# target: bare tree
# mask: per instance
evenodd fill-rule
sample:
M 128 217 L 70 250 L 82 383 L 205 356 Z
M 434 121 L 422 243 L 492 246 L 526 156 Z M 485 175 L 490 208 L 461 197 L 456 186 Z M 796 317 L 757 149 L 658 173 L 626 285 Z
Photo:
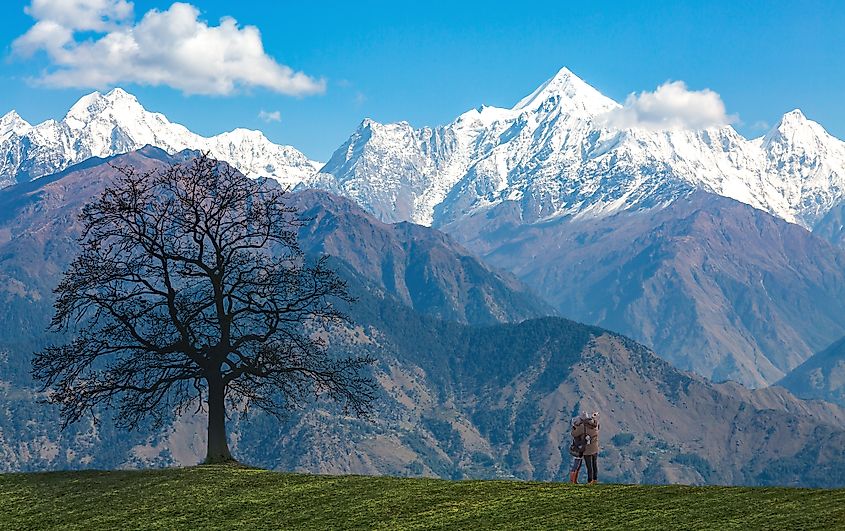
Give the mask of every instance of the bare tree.
M 345 284 L 327 265 L 325 257 L 309 264 L 296 242 L 297 229 L 304 223 L 284 201 L 284 191 L 270 182 L 250 179 L 204 154 L 184 165 L 176 164 L 162 170 L 138 173 L 131 168 L 117 168 L 115 182 L 82 210 L 81 254 L 74 260 L 56 289 L 57 299 L 50 329 L 75 333 L 73 341 L 35 353 L 32 375 L 41 382 L 51 401 L 61 405 L 64 427 L 101 407 L 117 406 L 119 427 L 134 429 L 147 416 L 158 426 L 171 415 L 184 413 L 189 407 L 208 407 L 208 443 L 206 463 L 231 460 L 226 429 L 227 407 L 257 407 L 278 416 L 318 395 L 340 402 L 345 409 L 360 416 L 366 413 L 374 397 L 373 382 L 362 371 L 373 360 L 368 357 L 334 357 L 327 351 L 326 331 L 349 320 L 335 305 L 350 300 Z

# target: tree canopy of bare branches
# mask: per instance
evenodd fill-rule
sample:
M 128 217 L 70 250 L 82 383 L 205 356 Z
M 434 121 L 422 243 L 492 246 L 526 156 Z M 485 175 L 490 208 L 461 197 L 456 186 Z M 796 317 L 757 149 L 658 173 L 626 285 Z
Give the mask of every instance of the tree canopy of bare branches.
M 81 251 L 55 290 L 57 297 L 51 330 L 71 332 L 73 339 L 66 344 L 48 347 L 34 356 L 33 376 L 41 382 L 51 401 L 60 405 L 65 427 L 102 407 L 117 407 L 119 426 L 132 429 L 148 416 L 158 426 L 172 414 L 182 414 L 191 407 L 208 408 L 208 463 L 231 460 L 226 431 L 227 408 L 255 406 L 278 416 L 320 395 L 340 403 L 346 411 L 364 416 L 374 398 L 373 383 L 365 373 L 370 357 L 330 355 L 324 332 L 349 321 L 337 303 L 351 300 L 343 280 L 328 266 L 325 257 L 308 262 L 297 244 L 297 229 L 305 222 L 284 201 L 285 192 L 272 182 L 250 179 L 204 154 L 184 164 L 174 164 L 160 171 L 136 172 L 130 167 L 116 168 L 116 180 L 82 210 Z

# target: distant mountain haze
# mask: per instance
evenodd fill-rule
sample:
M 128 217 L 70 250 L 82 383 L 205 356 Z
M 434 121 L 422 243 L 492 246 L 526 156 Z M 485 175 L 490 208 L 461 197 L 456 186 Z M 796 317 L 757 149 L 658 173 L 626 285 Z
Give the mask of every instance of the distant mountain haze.
M 802 228 L 732 199 L 697 191 L 663 208 L 638 212 L 622 212 L 598 219 L 574 217 L 529 224 L 523 223 L 516 205 L 507 202 L 484 213 L 467 216 L 442 228 L 493 265 L 509 271 L 542 294 L 567 317 L 617 330 L 647 344 L 675 365 L 720 381 L 730 378 L 755 387 L 774 383 L 803 361 L 845 333 L 845 252 Z
M 105 185 L 114 170 L 104 160 L 148 170 L 191 156 L 187 150 L 206 150 L 251 177 L 266 177 L 297 190 L 289 199 L 312 220 L 298 235 L 308 255 L 330 253 L 364 303 L 349 309 L 357 325 L 337 332 L 336 346 L 378 354 L 377 376 L 387 402 L 370 425 L 319 407 L 293 416 L 281 430 L 269 418 L 232 419 L 261 427 L 232 448 L 252 462 L 307 471 L 552 479 L 566 468 L 558 447 L 566 440 L 563 419 L 589 402 L 606 413 L 607 476 L 632 481 L 845 485 L 845 469 L 835 451 L 844 446 L 842 411 L 831 404 L 803 401 L 780 388 L 749 390 L 733 383 L 715 384 L 683 371 L 760 388 L 778 382 L 799 396 L 842 403 L 838 340 L 845 335 L 845 229 L 845 144 L 795 109 L 760 139 L 745 139 L 728 125 L 695 130 L 672 127 L 623 127 L 611 117 L 625 109 L 564 69 L 511 109 L 479 106 L 443 126 L 423 128 L 365 120 L 325 164 L 314 162 L 294 148 L 272 144 L 259 132 L 240 129 L 207 139 L 144 109 L 134 97 L 119 89 L 83 97 L 62 120 L 31 125 L 11 111 L 0 122 L 0 236 L 0 289 L 6 310 L 0 325 L 0 394 L 23 414 L 0 416 L 0 451 L 11 469 L 189 463 L 201 445 L 188 419 L 179 419 L 165 432 L 118 436 L 105 427 L 79 426 L 57 436 L 49 428 L 55 413 L 36 405 L 29 377 L 29 353 L 43 345 L 55 282 L 75 253 L 79 208 Z M 811 462 L 828 462 L 830 475 L 800 476 Z M 596 328 L 549 316 L 553 313 L 601 327 Z
M 529 318 L 556 314 L 555 309 L 511 275 L 493 270 L 445 234 L 436 230 L 406 222 L 391 224 L 380 222 L 352 201 L 325 192 L 312 190 L 292 194 L 288 203 L 296 207 L 309 222 L 299 233 L 300 242 L 306 252 L 312 255 L 327 254 L 345 261 L 359 274 L 405 304 L 422 314 L 446 320 L 470 324 L 486 324 L 500 322 L 516 322 Z
M 0 322 L 0 394 L 11 406 L 0 418 L 0 452 L 5 458 L 6 470 L 76 467 L 97 462 L 116 467 L 131 457 L 130 448 L 151 438 L 152 433 L 117 434 L 107 420 L 102 426 L 78 425 L 58 434 L 56 411 L 38 403 L 29 373 L 31 353 L 57 338 L 44 332 L 52 315 L 53 291 L 62 273 L 79 251 L 76 239 L 82 231 L 77 216 L 85 204 L 101 192 L 116 174 L 115 166 L 131 167 L 136 172 L 156 170 L 191 157 L 197 152 L 183 152 L 172 156 L 160 148 L 146 147 L 138 151 L 105 159 L 92 158 L 54 175 L 0 189 L 0 297 L 6 310 Z M 357 234 L 353 231 L 378 225 L 381 235 L 395 242 L 393 287 L 401 287 L 404 302 L 426 313 L 475 324 L 524 319 L 555 312 L 516 280 L 491 270 L 438 231 L 422 227 L 418 231 L 381 224 L 347 201 L 312 192 L 309 209 L 324 209 L 324 219 L 337 204 L 352 210 L 348 223 L 340 212 L 335 218 L 346 232 L 336 236 L 337 241 L 359 242 L 339 249 L 351 257 L 377 245 L 368 231 Z M 310 253 L 333 238 L 313 235 L 311 241 L 303 231 L 302 243 Z M 374 279 L 387 280 L 386 274 L 367 269 Z M 47 417 L 51 422 L 32 422 Z M 178 449 L 171 458 L 179 460 Z
M 624 107 L 599 93 L 568 70 L 564 69 L 511 109 L 480 107 L 441 127 L 416 129 L 406 123 L 380 124 L 368 119 L 306 184 L 350 197 L 384 221 L 410 220 L 438 227 L 496 266 L 509 271 L 552 302 L 563 315 L 618 330 L 644 342 L 673 363 L 717 380 L 734 379 L 753 386 L 769 385 L 841 335 L 842 254 L 807 231 L 839 245 L 845 172 L 845 145 L 797 110 L 788 113 L 764 136 L 748 141 L 728 125 L 695 130 L 672 127 L 618 127 L 611 118 Z
M 378 221 L 350 201 L 317 191 L 290 196 L 313 220 L 299 235 L 308 252 L 334 252 L 333 262 L 359 300 L 348 308 L 354 324 L 334 331 L 330 341 L 334 349 L 373 354 L 379 360 L 374 370 L 381 392 L 372 422 L 355 419 L 319 404 L 290 416 L 283 424 L 264 415 L 232 416 L 233 453 L 250 464 L 308 472 L 561 479 L 567 470 L 568 419 L 577 411 L 598 409 L 603 413 L 600 477 L 605 480 L 660 482 L 768 484 L 832 486 L 845 484 L 845 458 L 838 450 L 845 442 L 845 411 L 829 403 L 800 401 L 780 387 L 752 391 L 735 384 L 716 384 L 674 368 L 643 346 L 613 332 L 555 317 L 517 321 L 549 311 L 520 282 L 481 263 L 452 239 L 436 230 L 404 223 L 389 225 Z M 105 161 L 94 159 L 61 173 L 0 191 L 0 270 L 5 308 L 0 349 L 0 395 L 9 406 L 0 416 L 0 453 L 5 470 L 195 464 L 203 454 L 202 416 L 177 418 L 162 431 L 116 432 L 107 418 L 98 427 L 84 422 L 58 434 L 55 409 L 39 404 L 28 375 L 30 353 L 48 340 L 42 330 L 49 320 L 52 288 L 75 253 L 76 212 L 114 176 L 112 165 L 130 165 L 141 172 L 189 157 L 191 152 L 174 156 L 150 147 Z M 381 249 L 382 260 L 363 259 Z M 812 467 L 821 459 L 826 467 Z
M 760 138 L 747 140 L 728 125 L 694 130 L 672 126 L 622 127 L 614 116 L 627 111 L 565 68 L 510 109 L 483 106 L 464 113 L 448 125 L 417 129 L 406 123 L 381 124 L 369 119 L 321 166 L 290 147 L 273 145 L 257 131 L 238 130 L 211 138 L 199 137 L 160 114 L 147 112 L 134 97 L 119 89 L 84 96 L 60 122 L 48 121 L 33 127 L 12 111 L 0 120 L 0 150 L 6 153 L 0 179 L 8 183 L 45 175 L 91 156 L 108 156 L 150 143 L 172 153 L 186 148 L 207 150 L 251 176 L 266 176 L 298 189 L 319 188 L 353 200 L 382 222 L 410 221 L 443 229 L 475 252 L 486 256 L 489 250 L 474 237 L 472 227 L 507 213 L 506 223 L 532 226 L 597 225 L 620 236 L 625 230 L 611 225 L 624 221 L 642 227 L 657 218 L 702 244 L 700 251 L 685 249 L 679 238 L 670 250 L 658 231 L 651 233 L 652 242 L 672 253 L 700 253 L 699 260 L 718 260 L 730 273 L 726 279 L 711 279 L 710 286 L 693 288 L 691 272 L 678 273 L 686 287 L 675 293 L 672 276 L 651 277 L 654 292 L 633 302 L 644 278 L 636 275 L 607 278 L 608 284 L 592 285 L 594 262 L 539 259 L 518 253 L 520 247 L 507 240 L 519 231 L 499 235 L 484 229 L 497 252 L 487 257 L 551 301 L 563 315 L 620 330 L 642 341 L 673 362 L 718 380 L 730 378 L 755 386 L 772 383 L 845 332 L 837 321 L 839 284 L 838 253 L 825 258 L 825 246 L 781 224 L 770 225 L 775 233 L 762 235 L 753 222 L 726 224 L 708 235 L 703 220 L 684 228 L 683 219 L 669 220 L 667 216 L 686 214 L 683 204 L 702 193 L 734 199 L 758 210 L 736 206 L 730 212 L 762 219 L 760 211 L 800 225 L 839 246 L 842 242 L 841 208 L 845 183 L 845 145 L 797 110 L 786 113 L 776 126 Z M 584 239 L 568 244 L 572 250 L 585 244 L 604 270 L 636 261 L 642 272 L 662 270 L 656 254 L 620 255 L 637 250 L 635 245 L 606 254 L 611 236 L 590 243 Z M 812 258 L 785 257 L 786 263 L 767 250 L 749 257 L 741 246 L 772 245 L 786 253 L 795 252 L 794 243 L 777 240 L 792 234 L 811 248 Z M 560 253 L 553 240 L 537 245 L 549 248 L 544 257 Z M 679 259 L 671 268 L 677 271 L 693 263 Z M 625 213 L 642 213 L 644 220 L 621 216 Z M 718 251 L 705 243 L 719 238 Z M 711 268 L 695 275 L 722 274 Z
M 334 254 L 359 268 L 361 273 L 410 306 L 425 314 L 473 324 L 518 320 L 552 314 L 553 308 L 510 275 L 497 272 L 479 261 L 449 237 L 433 229 L 406 224 L 392 225 L 381 223 L 349 201 L 321 192 L 289 195 L 289 203 L 315 219 L 301 230 L 300 241 L 305 251 L 312 255 L 327 253 Z M 116 174 L 114 167 L 130 167 L 137 172 L 157 170 L 169 164 L 186 160 L 197 153 L 189 150 L 172 156 L 161 149 L 148 146 L 138 151 L 105 159 L 93 158 L 53 175 L 0 190 L 0 289 L 10 317 L 21 311 L 20 321 L 0 320 L 3 341 L 14 341 L 16 337 L 42 337 L 52 311 L 52 292 L 62 272 L 78 253 L 77 239 L 81 229 L 77 216 L 85 204 L 102 191 Z

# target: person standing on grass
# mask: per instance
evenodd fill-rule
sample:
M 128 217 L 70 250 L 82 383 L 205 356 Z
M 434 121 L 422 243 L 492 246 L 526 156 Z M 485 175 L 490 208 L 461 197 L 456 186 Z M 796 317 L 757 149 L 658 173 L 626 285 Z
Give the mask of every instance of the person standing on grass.
M 588 477 L 588 484 L 594 484 L 598 483 L 597 472 L 597 455 L 600 449 L 599 442 L 599 433 L 600 429 L 598 412 L 593 412 L 584 422 L 584 428 L 587 439 L 587 443 L 584 452 L 584 460 L 586 465 Z
M 584 422 L 588 417 L 586 413 L 582 413 L 571 420 L 571 434 L 572 440 L 569 452 L 573 459 L 570 468 L 570 482 L 574 484 L 578 484 L 578 477 L 583 461 L 583 457 L 587 442 Z
M 584 413 L 573 419 L 571 428 L 572 442 L 569 453 L 574 457 L 570 471 L 570 483 L 577 483 L 582 462 L 586 463 L 588 478 L 588 484 L 597 484 L 597 456 L 599 449 L 599 412 L 595 412 L 591 415 Z

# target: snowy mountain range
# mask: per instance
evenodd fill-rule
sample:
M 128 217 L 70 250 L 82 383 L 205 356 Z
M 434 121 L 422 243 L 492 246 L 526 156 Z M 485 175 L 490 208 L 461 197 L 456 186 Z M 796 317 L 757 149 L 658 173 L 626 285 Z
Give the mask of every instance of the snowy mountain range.
M 509 272 L 548 299 L 563 316 L 625 333 L 682 367 L 719 381 L 730 379 L 752 386 L 769 385 L 844 334 L 841 326 L 844 254 L 832 245 L 845 244 L 845 145 L 797 110 L 789 112 L 765 136 L 748 140 L 730 126 L 696 129 L 615 126 L 614 117 L 631 109 L 607 98 L 565 68 L 510 109 L 483 107 L 466 112 L 446 126 L 416 129 L 406 123 L 380 124 L 368 119 L 306 184 L 352 198 L 383 221 L 411 221 L 441 229 L 493 266 Z
M 799 110 L 789 111 L 767 135 L 748 140 L 729 126 L 699 130 L 675 129 L 612 128 L 605 117 L 622 105 L 606 97 L 565 68 L 510 109 L 483 106 L 466 112 L 446 126 L 416 129 L 406 123 L 382 124 L 366 119 L 348 141 L 337 150 L 321 171 L 306 182 L 352 198 L 386 221 L 406 220 L 440 227 L 460 217 L 510 200 L 518 203 L 526 223 L 569 215 L 593 216 L 666 204 L 697 189 L 733 198 L 810 229 L 845 195 L 845 143 L 829 135 L 820 125 L 806 118 Z
M 61 121 L 49 120 L 33 126 L 13 111 L 0 118 L 0 187 L 51 174 L 92 157 L 105 157 L 135 150 L 147 144 L 162 148 L 172 153 L 187 149 L 208 150 L 218 159 L 229 161 L 247 175 L 272 177 L 286 184 L 295 184 L 317 171 L 321 164 L 311 160 L 293 147 L 273 144 L 259 131 L 238 129 L 208 138 L 195 134 L 182 125 L 171 123 L 163 114 L 146 111 L 134 96 L 117 87 L 106 94 L 95 92 L 81 98 Z
M 270 176 L 286 184 L 325 189 L 353 199 L 384 221 L 411 221 L 424 225 L 443 226 L 461 217 L 507 201 L 516 202 L 526 223 L 566 216 L 597 216 L 667 204 L 698 189 L 732 198 L 811 229 L 845 198 L 845 144 L 797 110 L 789 112 L 764 136 L 748 140 L 729 126 L 695 130 L 686 129 L 614 128 L 605 117 L 621 107 L 565 68 L 510 109 L 483 106 L 468 111 L 446 126 L 415 128 L 405 122 L 384 125 L 367 118 L 323 167 L 292 147 L 273 144 L 259 131 L 237 129 L 207 139 L 157 113 L 146 111 L 134 96 L 118 88 L 106 94 L 92 93 L 80 99 L 61 121 L 51 120 L 32 126 L 13 111 L 0 118 L 0 186 L 47 175 L 94 156 L 102 157 L 131 151 L 149 143 L 173 153 L 187 148 L 207 150 L 251 176 Z

